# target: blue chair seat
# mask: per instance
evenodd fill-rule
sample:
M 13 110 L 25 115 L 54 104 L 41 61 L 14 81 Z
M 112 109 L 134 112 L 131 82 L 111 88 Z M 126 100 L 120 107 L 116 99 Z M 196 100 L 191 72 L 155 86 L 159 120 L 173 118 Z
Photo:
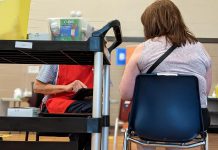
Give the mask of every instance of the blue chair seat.
M 207 133 L 204 128 L 201 109 L 199 91 L 198 81 L 197 77 L 188 75 L 162 75 L 142 74 L 137 76 L 135 85 L 132 108 L 129 119 L 129 125 L 128 130 L 125 134 L 124 149 L 128 149 L 128 140 L 142 145 L 157 146 L 170 147 L 187 148 L 194 147 L 207 144 L 205 143 Z

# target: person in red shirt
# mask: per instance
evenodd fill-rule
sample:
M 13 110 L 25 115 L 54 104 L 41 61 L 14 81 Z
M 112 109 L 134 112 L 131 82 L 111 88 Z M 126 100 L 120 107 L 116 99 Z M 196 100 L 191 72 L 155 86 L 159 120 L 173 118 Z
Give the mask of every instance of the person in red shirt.
M 44 94 L 45 96 L 42 101 L 42 106 L 41 108 L 43 112 L 60 114 L 61 113 L 92 113 L 92 100 L 74 100 L 73 97 L 78 90 L 82 88 L 93 88 L 93 76 L 94 78 L 93 70 L 93 66 L 89 65 L 43 65 L 34 83 L 34 92 Z M 90 134 L 87 136 L 83 134 L 73 134 L 73 138 L 79 138 L 79 146 L 81 150 L 87 145 L 87 138 L 89 139 L 91 138 Z

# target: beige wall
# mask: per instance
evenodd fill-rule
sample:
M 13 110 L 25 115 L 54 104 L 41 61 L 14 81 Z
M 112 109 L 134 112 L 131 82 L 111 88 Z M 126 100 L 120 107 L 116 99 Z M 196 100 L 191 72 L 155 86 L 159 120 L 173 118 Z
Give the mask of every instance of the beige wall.
M 31 82 L 33 82 L 35 78 L 36 74 L 29 74 L 28 71 L 28 67 L 29 65 L 10 64 L 0 64 L 0 98 L 3 97 L 13 97 L 13 92 L 15 88 L 20 88 L 24 91 L 26 89 L 30 91 L 31 91 L 32 87 L 31 86 Z
M 32 0 L 29 23 L 29 33 L 47 33 L 48 31 L 47 18 L 52 17 L 67 17 L 73 9 L 82 11 L 84 18 L 92 24 L 96 28 L 100 28 L 108 22 L 114 19 L 119 19 L 121 23 L 123 35 L 131 37 L 143 37 L 141 22 L 140 24 L 140 16 L 147 5 L 154 1 L 152 0 L 109 0 L 61 0 Z M 187 25 L 197 37 L 206 38 L 218 38 L 218 20 L 216 15 L 218 12 L 218 0 L 173 0 L 179 8 Z M 0 97 L 11 97 L 15 88 L 19 87 L 23 89 L 31 89 L 31 83 L 34 79 L 36 75 L 27 73 L 27 69 L 28 65 L 1 65 L 0 66 L 1 75 L 0 73 Z M 111 78 L 113 83 L 111 86 L 111 100 L 119 100 L 120 98 L 118 87 L 123 72 L 124 66 L 115 66 L 115 52 L 112 53 Z M 212 58 L 213 66 L 213 78 L 212 91 L 216 83 L 218 83 L 218 43 L 216 44 L 205 44 L 205 46 Z M 111 105 L 111 110 L 112 124 L 114 123 L 114 119 L 117 115 L 119 105 L 116 103 Z M 124 47 L 127 45 L 133 45 L 139 43 L 124 43 L 119 47 Z
M 111 87 L 111 99 L 114 100 L 120 100 L 120 95 L 118 90 L 120 81 L 124 70 L 124 66 L 116 66 L 115 63 L 115 51 L 113 51 L 112 56 L 111 74 L 111 77 L 113 84 Z M 210 94 L 212 94 L 212 93 L 214 90 L 215 85 L 218 84 L 218 47 L 218 43 L 216 44 L 207 44 L 205 43 L 204 45 L 207 51 L 211 57 L 212 61 L 212 85 Z M 118 117 L 119 109 L 119 105 L 116 104 L 118 103 L 112 103 L 111 106 L 111 122 L 114 123 L 114 120 L 117 115 Z M 122 47 L 126 47 L 128 45 L 136 45 L 139 43 L 124 43 L 120 46 Z
M 216 85 L 217 83 L 218 85 L 218 66 L 217 68 L 218 64 L 218 44 L 204 44 L 205 47 L 211 57 L 212 61 L 212 85 L 210 93 L 211 95 L 212 93 L 213 92 Z
M 29 74 L 27 73 L 28 67 L 30 65 L 18 65 L 4 64 L 0 64 L 0 73 L 1 71 L 0 78 L 0 97 L 9 97 L 13 96 L 13 90 L 18 87 L 24 90 L 26 88 L 31 91 L 31 82 L 34 81 L 36 74 Z M 119 83 L 123 74 L 124 66 L 117 66 L 115 60 L 115 51 L 112 52 L 111 69 L 111 78 L 112 82 L 111 87 L 111 117 L 111 123 L 114 124 L 114 119 L 118 116 L 120 95 L 119 92 L 118 87 L 119 89 Z M 218 67 L 217 69 L 218 63 L 218 44 L 203 44 L 206 48 L 212 59 L 213 80 L 212 85 L 211 94 L 214 89 L 214 85 L 218 83 Z M 136 45 L 139 43 L 121 43 L 123 44 L 119 47 L 125 47 L 128 45 Z
M 97 28 L 99 28 L 106 24 L 109 21 L 115 19 L 119 19 L 121 23 L 124 36 L 143 36 L 141 23 L 140 22 L 140 16 L 145 8 L 149 4 L 155 0 L 62 0 L 32 0 L 30 16 L 29 29 L 30 32 L 47 32 L 47 18 L 52 17 L 65 17 L 69 16 L 71 10 L 78 10 L 82 11 L 83 15 L 91 24 Z M 218 0 L 173 0 L 180 10 L 188 27 L 189 27 L 197 37 L 210 38 L 217 38 L 218 32 L 218 21 L 217 17 L 218 9 Z
M 115 51 L 113 51 L 112 54 L 112 58 L 111 73 L 111 77 L 113 84 L 111 87 L 111 92 L 112 90 L 111 97 L 113 99 L 120 99 L 119 91 L 117 90 L 124 70 L 124 66 L 117 66 L 115 63 Z M 218 66 L 218 43 L 216 44 L 212 44 L 204 43 L 204 45 L 212 60 L 212 85 L 210 94 L 212 94 L 213 91 L 216 84 L 218 84 Z M 126 47 L 128 45 L 136 45 L 139 43 L 124 43 L 119 47 Z

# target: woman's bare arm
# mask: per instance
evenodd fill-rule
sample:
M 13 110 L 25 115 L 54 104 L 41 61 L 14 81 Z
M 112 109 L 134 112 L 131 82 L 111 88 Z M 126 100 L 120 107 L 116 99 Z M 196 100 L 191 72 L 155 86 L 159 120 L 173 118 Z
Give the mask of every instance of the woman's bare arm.
M 208 96 L 211 88 L 212 78 L 212 68 L 211 67 L 207 70 L 206 77 L 205 76 L 207 84 L 207 89 L 206 90 Z
M 119 89 L 120 88 L 121 99 L 130 100 L 132 99 L 134 90 L 135 82 L 136 77 L 140 72 L 138 68 L 138 63 L 137 65 L 139 58 L 140 58 L 143 46 L 141 45 L 139 45 L 134 51 L 134 52 L 131 57 L 128 63 L 125 68 L 122 79 L 121 80 L 120 85 Z

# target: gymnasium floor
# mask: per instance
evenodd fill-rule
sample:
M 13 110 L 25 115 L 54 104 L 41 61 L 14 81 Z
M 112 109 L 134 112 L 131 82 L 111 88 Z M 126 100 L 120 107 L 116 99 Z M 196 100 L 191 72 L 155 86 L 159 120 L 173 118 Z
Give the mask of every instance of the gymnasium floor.
M 2 132 L 1 135 L 4 135 L 4 140 L 17 141 L 21 141 L 25 139 L 25 135 L 24 133 L 20 133 L 16 132 L 12 134 L 10 134 Z M 209 150 L 218 150 L 218 134 L 209 134 Z M 68 138 L 62 137 L 40 137 L 40 140 L 43 141 L 68 141 Z M 123 138 L 122 133 L 119 133 L 117 140 L 117 150 L 122 150 Z M 109 138 L 109 150 L 113 150 L 113 134 L 111 134 L 111 136 Z M 34 141 L 35 139 L 35 135 L 34 133 L 30 133 L 29 141 Z M 136 145 L 134 144 L 132 144 L 132 149 L 135 150 L 136 150 Z M 200 148 L 195 148 L 193 149 L 189 149 L 192 150 L 200 150 Z M 157 148 L 157 150 L 165 150 L 162 148 Z

